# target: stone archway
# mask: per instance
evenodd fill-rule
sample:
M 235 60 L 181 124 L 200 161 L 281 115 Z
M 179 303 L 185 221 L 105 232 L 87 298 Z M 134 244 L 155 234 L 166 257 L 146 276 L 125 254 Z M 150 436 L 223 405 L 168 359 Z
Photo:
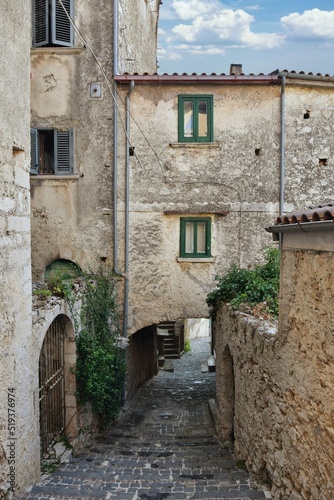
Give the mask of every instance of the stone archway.
M 77 408 L 75 396 L 76 385 L 74 371 L 76 359 L 76 352 L 74 332 L 72 323 L 67 316 L 61 314 L 54 318 L 49 326 L 45 335 L 41 349 L 39 359 L 39 393 L 40 415 L 40 427 L 41 449 L 42 454 L 46 454 L 48 449 L 63 433 L 70 440 L 77 434 L 77 423 L 75 417 L 77 413 Z

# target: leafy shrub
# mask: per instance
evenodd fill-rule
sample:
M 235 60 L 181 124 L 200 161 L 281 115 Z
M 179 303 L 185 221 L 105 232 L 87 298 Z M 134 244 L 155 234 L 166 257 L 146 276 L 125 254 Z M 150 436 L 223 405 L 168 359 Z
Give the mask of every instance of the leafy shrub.
M 213 309 L 213 315 L 221 303 L 229 303 L 233 309 L 238 309 L 242 303 L 246 304 L 252 307 L 260 303 L 264 304 L 267 312 L 271 317 L 278 317 L 278 301 L 279 279 L 279 250 L 271 248 L 266 250 L 266 262 L 252 269 L 239 268 L 233 263 L 227 272 L 221 277 L 216 277 L 217 285 L 217 289 L 209 293 L 207 297 L 207 302 Z
M 82 320 L 84 328 L 77 337 L 77 360 L 76 373 L 78 389 L 77 396 L 79 403 L 90 402 L 95 413 L 100 416 L 103 425 L 117 416 L 121 405 L 121 391 L 125 375 L 125 360 L 124 351 L 118 346 L 119 340 L 119 324 L 117 310 L 117 302 L 115 284 L 116 282 L 112 272 L 101 267 L 97 274 L 85 275 L 86 289 L 82 311 Z
M 184 350 L 185 352 L 189 352 L 191 349 L 191 345 L 189 340 L 186 340 L 184 346 Z

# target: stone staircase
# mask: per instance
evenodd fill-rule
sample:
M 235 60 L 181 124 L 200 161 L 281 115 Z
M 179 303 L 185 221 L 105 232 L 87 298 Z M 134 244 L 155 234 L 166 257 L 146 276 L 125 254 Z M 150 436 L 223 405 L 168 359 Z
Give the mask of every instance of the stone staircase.
M 164 359 L 179 359 L 183 352 L 183 348 L 180 344 L 180 338 L 175 335 L 175 322 L 166 322 L 164 323 L 160 323 L 157 328 L 157 334 L 162 337 L 163 353 Z

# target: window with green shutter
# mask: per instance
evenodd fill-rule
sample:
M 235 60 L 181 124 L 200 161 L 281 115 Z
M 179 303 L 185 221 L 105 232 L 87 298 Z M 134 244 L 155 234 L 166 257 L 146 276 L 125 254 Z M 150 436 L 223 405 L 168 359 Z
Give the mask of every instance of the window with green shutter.
M 70 47 L 74 45 L 74 31 L 69 16 L 72 20 L 74 16 L 74 0 L 62 0 L 62 5 L 59 0 L 33 0 L 33 14 L 32 18 L 33 30 L 33 47 L 54 46 L 63 46 Z
M 208 217 L 189 217 L 180 219 L 180 257 L 189 258 L 204 258 L 211 257 L 211 219 Z
M 31 129 L 31 164 L 30 173 L 42 175 L 62 175 L 73 174 L 73 130 L 63 131 L 55 129 Z
M 178 95 L 178 138 L 179 142 L 213 142 L 213 95 Z

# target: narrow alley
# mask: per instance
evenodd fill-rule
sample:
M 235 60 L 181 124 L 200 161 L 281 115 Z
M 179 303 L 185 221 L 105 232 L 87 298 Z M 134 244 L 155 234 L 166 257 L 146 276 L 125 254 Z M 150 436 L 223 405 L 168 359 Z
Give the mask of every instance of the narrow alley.
M 234 461 L 229 451 L 220 446 L 215 436 L 207 401 L 215 396 L 215 372 L 202 372 L 201 368 L 209 356 L 209 338 L 191 340 L 191 350 L 178 360 L 173 360 L 174 372 L 162 371 L 142 387 L 135 402 L 129 407 L 120 421 L 97 439 L 89 450 L 75 454 L 70 463 L 65 464 L 52 474 L 44 477 L 30 492 L 21 496 L 21 500 L 54 499 L 77 499 L 88 498 L 103 499 L 116 498 L 120 500 L 206 499 L 243 500 L 268 498 L 252 477 Z

